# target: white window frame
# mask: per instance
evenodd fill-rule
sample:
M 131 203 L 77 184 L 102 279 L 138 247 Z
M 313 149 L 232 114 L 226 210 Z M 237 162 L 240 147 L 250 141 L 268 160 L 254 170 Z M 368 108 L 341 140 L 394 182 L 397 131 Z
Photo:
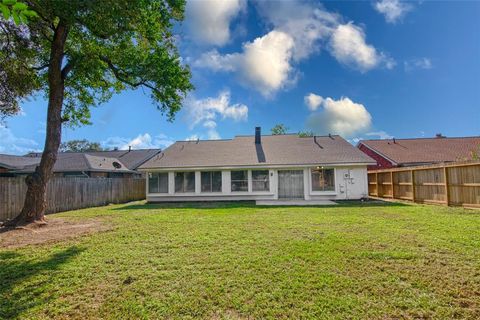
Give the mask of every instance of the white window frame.
M 250 170 L 246 169 L 241 169 L 239 170 L 231 170 L 230 173 L 230 192 L 235 194 L 244 193 L 250 193 L 251 191 L 251 177 Z M 245 181 L 243 180 L 234 180 L 233 177 L 232 173 L 235 172 L 240 172 L 238 171 L 242 171 L 246 172 L 247 190 L 243 190 L 239 191 L 232 190 L 232 185 L 233 181 Z
M 200 192 L 203 193 L 209 194 L 213 194 L 218 193 L 216 194 L 221 194 L 223 189 L 223 172 L 220 170 L 210 170 L 206 171 L 200 171 Z M 203 191 L 202 188 L 202 174 L 204 173 L 210 173 L 210 191 Z M 221 180 L 220 186 L 220 190 L 218 191 L 213 191 L 212 188 L 213 186 L 212 179 L 214 171 L 216 173 L 220 173 L 220 182 Z
M 270 170 L 268 169 L 262 169 L 258 168 L 260 169 L 252 169 L 251 172 L 251 179 L 252 189 L 252 193 L 270 193 L 271 189 L 270 182 Z M 254 190 L 253 186 L 255 181 L 259 181 L 263 182 L 263 180 L 254 180 L 254 172 L 257 171 L 266 171 L 267 175 L 267 189 L 265 190 Z
M 168 194 L 169 192 L 169 177 L 170 179 L 168 172 L 148 172 L 147 175 L 147 193 L 150 194 Z M 158 175 L 162 174 L 166 174 L 167 182 L 167 188 L 165 192 L 151 192 L 150 189 L 150 183 L 151 175 L 155 175 L 153 174 L 158 174 Z
M 174 188 L 173 190 L 175 194 L 194 194 L 196 191 L 196 184 L 197 178 L 195 172 L 196 171 L 175 171 L 173 176 Z M 185 190 L 186 181 L 185 176 L 185 174 L 189 173 L 193 173 L 194 181 L 194 187 L 193 191 L 177 191 L 176 188 L 176 174 L 179 174 L 177 173 L 182 173 L 183 175 L 183 186 L 184 186 L 183 190 Z
M 320 191 L 313 190 L 313 188 L 312 171 L 317 170 L 318 170 L 318 167 L 312 167 L 307 171 L 309 172 L 308 177 L 310 184 L 310 194 L 313 195 L 330 195 L 337 194 L 337 184 L 336 180 L 337 171 L 335 167 L 330 167 L 320 168 L 323 169 L 332 169 L 333 171 L 333 175 L 334 179 L 333 183 L 334 187 L 334 190 Z

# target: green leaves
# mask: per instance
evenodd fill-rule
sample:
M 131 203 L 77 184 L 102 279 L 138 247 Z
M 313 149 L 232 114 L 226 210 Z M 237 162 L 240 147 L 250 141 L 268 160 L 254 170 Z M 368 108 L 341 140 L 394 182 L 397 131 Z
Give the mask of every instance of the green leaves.
M 11 17 L 16 25 L 23 24 L 27 24 L 29 20 L 38 16 L 36 12 L 30 9 L 25 3 L 14 0 L 2 0 L 0 3 L 0 10 L 3 16 L 8 21 Z
M 62 77 L 64 88 L 64 97 L 62 111 L 63 125 L 78 126 L 89 124 L 90 110 L 109 100 L 112 96 L 125 90 L 136 90 L 141 89 L 151 98 L 153 105 L 171 121 L 181 108 L 184 97 L 193 87 L 190 81 L 191 76 L 189 68 L 181 60 L 173 33 L 174 24 L 183 18 L 185 0 L 109 0 L 95 1 L 73 0 L 42 0 L 34 1 L 0 0 L 0 9 L 7 14 L 9 20 L 0 18 L 0 101 L 7 101 L 2 96 L 8 96 L 9 106 L 17 106 L 19 101 L 39 91 L 44 93 L 46 98 L 50 89 L 48 79 L 52 41 L 55 30 L 61 24 L 68 29 L 62 64 Z M 0 114 L 8 114 L 6 105 L 0 105 Z M 7 77 L 2 78 L 2 70 L 7 71 Z M 39 17 L 35 19 L 30 19 L 32 12 Z

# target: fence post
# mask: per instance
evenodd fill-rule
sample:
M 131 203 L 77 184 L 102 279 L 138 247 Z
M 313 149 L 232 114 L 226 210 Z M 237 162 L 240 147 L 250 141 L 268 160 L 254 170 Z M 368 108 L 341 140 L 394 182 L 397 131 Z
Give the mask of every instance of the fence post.
M 391 181 L 391 185 L 392 199 L 395 199 L 394 186 L 394 175 L 393 171 L 389 172 L 391 173 L 390 175 Z
M 411 171 L 411 175 L 412 189 L 412 201 L 415 202 L 415 176 L 414 171 L 413 169 L 409 170 Z
M 445 201 L 447 206 L 449 206 L 450 199 L 449 190 L 448 172 L 448 169 L 445 165 L 443 169 L 444 173 L 444 177 L 445 191 Z

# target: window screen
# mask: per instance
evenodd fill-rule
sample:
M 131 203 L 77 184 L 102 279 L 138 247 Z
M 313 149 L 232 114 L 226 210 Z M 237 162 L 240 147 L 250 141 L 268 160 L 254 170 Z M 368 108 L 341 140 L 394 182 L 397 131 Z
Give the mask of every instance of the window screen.
M 201 191 L 204 192 L 221 192 L 222 190 L 222 172 L 220 171 L 211 171 L 207 172 L 201 172 Z
M 175 191 L 176 193 L 180 193 L 195 192 L 195 172 L 175 172 Z
M 312 185 L 312 191 L 335 191 L 334 170 L 335 169 L 312 169 L 311 171 Z
M 246 170 L 243 170 L 239 171 L 232 171 L 231 174 L 231 191 L 233 192 L 248 191 L 248 171 Z
M 149 173 L 148 182 L 149 193 L 168 193 L 168 173 L 164 172 L 165 173 Z
M 267 170 L 253 170 L 252 173 L 252 190 L 255 191 L 269 191 L 269 171 Z

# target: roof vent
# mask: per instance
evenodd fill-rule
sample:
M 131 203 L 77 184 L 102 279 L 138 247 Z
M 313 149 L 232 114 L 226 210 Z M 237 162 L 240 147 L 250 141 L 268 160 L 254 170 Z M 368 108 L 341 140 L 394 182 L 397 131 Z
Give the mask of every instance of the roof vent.
M 118 169 L 122 168 L 122 166 L 119 162 L 115 161 L 112 163 L 112 164 L 114 168 Z
M 315 136 L 313 136 L 314 142 L 319 148 L 323 149 L 323 147 L 319 144 L 317 140 L 317 136 L 313 135 Z
M 261 144 L 261 127 L 255 127 L 255 144 Z

